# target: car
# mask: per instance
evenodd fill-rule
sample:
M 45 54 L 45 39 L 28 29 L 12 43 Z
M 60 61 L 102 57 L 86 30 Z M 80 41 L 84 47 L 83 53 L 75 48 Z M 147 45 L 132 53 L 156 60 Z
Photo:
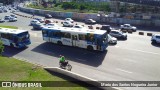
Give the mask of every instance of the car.
M 3 13 L 3 10 L 0 10 L 0 13 Z
M 114 37 L 118 39 L 125 39 L 126 41 L 127 38 L 127 34 L 122 32 L 123 31 L 115 30 L 111 30 L 111 32 L 109 34 Z
M 36 23 L 32 25 L 33 29 L 40 30 L 44 27 L 44 25 L 40 23 Z
M 160 44 L 160 34 L 155 34 L 153 36 L 152 34 L 151 42 L 152 40 L 152 44 Z
M 35 18 L 35 20 L 37 20 L 42 23 L 45 21 L 44 19 L 40 18 Z
M 2 23 L 6 21 L 4 19 L 0 19 L 0 23 Z
M 86 22 L 84 23 L 89 24 L 96 24 L 96 21 L 92 19 L 88 19 L 84 21 Z
M 75 25 L 71 28 L 80 28 L 81 29 L 85 27 L 81 25 L 80 25 Z
M 9 15 L 12 17 L 17 18 L 17 16 L 12 14 L 13 15 Z
M 39 24 L 41 23 L 37 20 L 32 20 L 30 23 L 30 25 Z
M 111 44 L 117 44 L 117 38 L 113 37 L 109 34 L 108 35 L 108 43 Z
M 49 14 L 47 14 L 46 13 L 45 18 L 51 18 L 53 17 Z
M 125 24 L 120 26 L 121 30 L 131 30 L 132 32 L 136 32 L 137 28 L 134 26 L 129 25 L 131 24 Z
M 47 24 L 43 25 L 46 27 L 57 27 L 59 26 L 55 23 L 49 23 Z
M 7 9 L 4 9 L 3 12 L 8 12 Z
M 45 20 L 45 24 L 52 23 L 54 22 L 51 20 L 47 20 L 49 19 Z
M 11 16 L 8 15 L 4 17 L 5 20 L 9 20 Z
M 13 17 L 10 17 L 9 20 L 9 22 L 13 22 L 17 21 L 17 18 Z
M 70 18 L 66 18 L 65 21 L 70 21 L 72 23 L 75 21 Z
M 111 29 L 112 29 L 110 25 L 101 25 L 103 26 L 99 29 L 102 30 L 106 30 L 108 34 L 110 33 Z
M 63 21 L 63 26 L 66 27 L 73 27 L 73 23 L 72 23 L 69 21 L 65 21 L 64 23 Z

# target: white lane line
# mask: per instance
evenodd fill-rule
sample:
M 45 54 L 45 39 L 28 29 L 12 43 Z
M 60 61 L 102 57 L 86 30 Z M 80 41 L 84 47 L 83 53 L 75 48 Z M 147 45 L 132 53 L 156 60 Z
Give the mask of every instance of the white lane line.
M 121 49 L 125 49 L 133 51 L 141 52 L 151 54 L 160 55 L 159 53 L 158 53 L 147 51 L 135 49 L 124 48 L 120 48 Z M 117 48 L 118 48 L 120 47 L 118 46 L 114 46 Z
M 158 55 L 160 55 L 159 53 L 152 52 L 148 51 L 140 50 L 135 49 L 123 48 L 125 49 L 134 51 L 146 53 Z
M 126 58 L 125 59 L 121 59 L 123 60 L 134 63 L 137 63 L 137 61 Z
M 132 73 L 134 72 L 127 71 L 119 68 L 115 69 L 119 71 L 120 71 L 131 74 Z

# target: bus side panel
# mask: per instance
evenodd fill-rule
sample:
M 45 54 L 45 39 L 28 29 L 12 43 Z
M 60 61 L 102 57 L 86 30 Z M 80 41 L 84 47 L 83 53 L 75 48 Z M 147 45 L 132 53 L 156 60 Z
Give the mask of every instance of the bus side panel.
M 63 44 L 64 45 L 72 46 L 72 40 L 69 38 L 63 38 L 61 39 Z

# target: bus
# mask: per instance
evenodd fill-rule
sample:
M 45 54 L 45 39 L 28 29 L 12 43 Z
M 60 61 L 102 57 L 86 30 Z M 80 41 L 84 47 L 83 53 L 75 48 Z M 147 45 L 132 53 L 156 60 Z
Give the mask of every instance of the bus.
M 30 37 L 30 36 L 27 30 L 12 29 L 4 28 L 0 28 L 0 39 L 4 45 L 9 46 L 11 46 L 17 48 L 21 48 L 25 47 L 30 44 L 31 44 Z
M 85 29 L 81 28 L 74 28 L 58 27 L 45 27 L 43 28 L 42 29 L 42 36 L 44 41 L 49 42 L 55 43 L 59 45 L 66 45 L 76 47 L 84 48 L 93 51 L 91 50 L 105 51 L 108 46 L 108 38 L 107 31 L 103 30 L 94 30 L 83 28 Z

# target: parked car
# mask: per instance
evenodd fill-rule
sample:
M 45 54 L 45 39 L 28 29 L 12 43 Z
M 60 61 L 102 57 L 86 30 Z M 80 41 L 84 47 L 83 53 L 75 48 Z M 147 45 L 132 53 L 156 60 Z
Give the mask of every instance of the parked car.
M 152 40 L 152 44 L 160 44 L 160 34 L 155 34 L 153 36 L 152 34 L 151 42 Z
M 113 37 L 109 34 L 108 35 L 108 43 L 111 44 L 117 44 L 117 38 Z
M 129 25 L 131 24 L 125 24 L 120 26 L 121 30 L 133 30 L 131 31 L 136 32 L 137 28 L 134 26 Z
M 8 15 L 4 17 L 5 20 L 9 20 L 10 17 L 12 17 Z
M 30 25 L 39 24 L 41 23 L 37 20 L 32 20 L 30 23 Z
M 9 22 L 13 22 L 17 21 L 17 18 L 13 17 L 10 17 L 9 20 Z
M 127 34 L 122 32 L 123 31 L 116 30 L 112 30 L 109 34 L 114 37 L 118 39 L 127 39 Z
M 110 33 L 111 29 L 112 29 L 110 25 L 101 25 L 103 26 L 99 29 L 104 30 L 106 30 L 108 34 Z
M 75 21 L 70 18 L 66 18 L 65 21 L 70 21 L 72 23 Z
M 92 19 L 88 19 L 84 21 L 86 22 L 84 23 L 89 24 L 96 24 L 96 21 Z
M 42 23 L 45 21 L 44 19 L 40 18 L 35 18 L 35 20 L 37 20 Z
M 49 14 L 47 14 L 46 13 L 45 18 L 51 18 L 53 17 Z
M 2 23 L 6 21 L 4 19 L 0 19 L 0 23 Z
M 75 25 L 71 28 L 80 28 L 80 29 L 85 27 L 81 25 Z
M 73 23 L 72 23 L 69 21 L 65 21 L 64 23 L 63 21 L 63 26 L 66 27 L 73 27 Z

